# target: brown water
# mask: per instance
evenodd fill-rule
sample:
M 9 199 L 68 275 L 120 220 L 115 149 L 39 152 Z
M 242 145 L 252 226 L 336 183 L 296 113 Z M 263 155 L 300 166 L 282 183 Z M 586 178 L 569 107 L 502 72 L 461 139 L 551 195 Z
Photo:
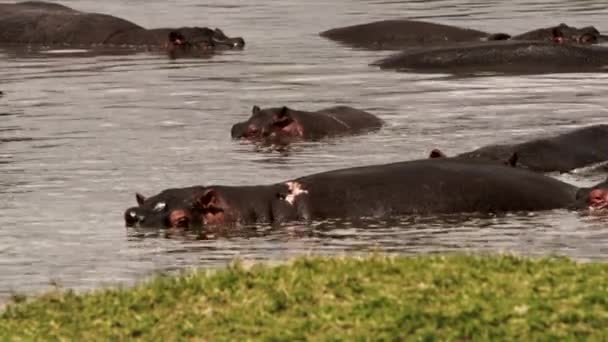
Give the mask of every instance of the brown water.
M 0 89 L 6 94 L 0 101 L 0 298 L 14 291 L 29 292 L 45 289 L 51 281 L 79 290 L 120 282 L 129 284 L 155 271 L 197 266 L 218 267 L 236 257 L 259 260 L 278 260 L 304 253 L 336 254 L 361 252 L 373 249 L 406 254 L 448 251 L 506 251 L 530 255 L 566 255 L 582 259 L 608 259 L 608 219 L 585 217 L 566 211 L 463 220 L 410 219 L 353 226 L 324 221 L 311 227 L 299 226 L 216 239 L 166 238 L 161 234 L 143 236 L 126 230 L 121 217 L 125 208 L 135 204 L 134 191 L 150 195 L 165 188 L 206 183 L 247 184 L 273 182 L 329 169 L 425 157 L 434 146 L 453 154 L 489 144 L 562 131 L 589 124 L 608 123 L 608 74 L 569 74 L 516 77 L 496 76 L 460 79 L 443 75 L 420 75 L 379 71 L 367 64 L 388 53 L 353 50 L 318 37 L 318 32 L 334 27 L 402 16 L 498 32 L 518 33 L 536 27 L 566 23 L 579 26 L 593 25 L 607 30 L 608 3 L 602 0 L 470 1 L 357 1 L 229 0 L 213 5 L 191 0 L 100 1 L 74 0 L 64 4 L 80 9 L 118 15 L 148 27 L 193 25 L 220 27 L 229 35 L 243 36 L 248 44 L 244 51 L 227 52 L 211 59 L 169 60 L 163 56 L 147 54 L 95 57 L 61 56 L 51 53 L 30 56 L 0 49 Z M 253 105 L 268 106 L 286 105 L 303 109 L 314 109 L 337 104 L 350 105 L 375 113 L 388 123 L 379 133 L 321 143 L 296 145 L 285 155 L 230 141 L 229 132 L 232 123 L 248 116 Z M 582 171 L 558 177 L 582 186 L 604 179 L 604 175 Z

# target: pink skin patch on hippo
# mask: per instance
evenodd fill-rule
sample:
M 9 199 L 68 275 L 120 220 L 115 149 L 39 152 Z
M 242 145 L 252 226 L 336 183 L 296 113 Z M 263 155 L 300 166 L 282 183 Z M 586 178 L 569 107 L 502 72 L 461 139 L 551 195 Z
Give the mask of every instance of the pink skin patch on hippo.
M 589 210 L 593 212 L 603 210 L 601 211 L 608 209 L 608 189 L 594 189 L 589 193 L 588 198 Z
M 190 224 L 192 218 L 190 212 L 186 210 L 180 209 L 176 210 L 174 210 L 170 213 L 169 220 L 170 224 L 170 228 L 188 228 Z
M 203 214 L 203 223 L 206 225 L 221 225 L 226 223 L 226 218 L 224 212 L 225 211 L 217 211 L 219 212 L 215 212 L 211 213 L 211 212 Z
M 303 137 L 304 133 L 304 129 L 302 125 L 295 121 L 291 121 L 290 123 L 284 126 L 279 128 L 275 128 L 275 129 L 271 134 L 271 136 L 275 136 L 278 134 L 282 135 L 291 136 Z
M 287 185 L 288 189 L 288 193 L 285 197 L 285 201 L 286 201 L 291 205 L 293 205 L 297 197 L 302 194 L 308 194 L 308 191 L 304 189 L 303 188 L 301 184 L 297 182 L 286 182 L 285 184 Z

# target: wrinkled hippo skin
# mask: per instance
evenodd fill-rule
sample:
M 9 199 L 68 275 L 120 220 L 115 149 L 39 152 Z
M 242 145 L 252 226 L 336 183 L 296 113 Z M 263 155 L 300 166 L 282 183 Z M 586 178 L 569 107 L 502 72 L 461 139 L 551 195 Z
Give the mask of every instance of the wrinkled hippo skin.
M 387 217 L 403 215 L 422 215 L 478 212 L 491 213 L 518 211 L 537 211 L 561 208 L 578 209 L 593 207 L 602 208 L 604 204 L 603 199 L 605 182 L 593 188 L 579 188 L 544 175 L 526 170 L 489 163 L 471 162 L 448 158 L 419 160 L 338 170 L 315 174 L 275 184 L 256 186 L 206 186 L 203 191 L 195 195 L 194 206 L 180 209 L 180 216 L 184 212 L 203 226 L 258 223 L 280 223 L 290 221 L 322 220 L 335 218 L 350 219 L 365 217 Z M 594 203 L 591 198 L 593 192 Z
M 471 159 L 492 161 L 518 167 L 522 167 L 538 172 L 565 172 L 602 162 L 608 161 L 608 125 L 596 125 L 577 129 L 552 137 L 542 138 L 516 144 L 508 144 L 492 145 L 480 148 L 473 151 L 460 154 L 452 158 L 471 160 Z M 430 153 L 430 158 L 442 157 L 446 156 L 441 151 L 435 150 Z
M 383 120 L 371 114 L 361 110 L 346 106 L 337 106 L 323 109 L 313 112 L 292 109 L 285 106 L 264 109 L 254 106 L 251 117 L 246 121 L 232 125 L 231 134 L 233 139 L 246 139 L 254 141 L 288 143 L 294 140 L 318 140 L 328 137 L 360 134 L 382 128 Z
M 241 37 L 233 38 L 227 37 L 221 30 L 196 27 L 146 29 L 131 22 L 106 14 L 81 12 L 62 5 L 46 2 L 30 1 L 14 4 L 0 4 L 0 44 L 26 44 L 52 46 L 54 45 L 71 46 L 143 46 L 167 48 L 170 52 L 190 50 L 213 50 L 221 48 L 241 48 L 245 45 Z
M 573 72 L 596 72 L 603 71 L 608 63 L 608 47 L 568 44 L 560 44 L 552 42 L 516 41 L 509 40 L 470 44 L 460 44 L 449 46 L 418 49 L 413 51 L 404 51 L 375 62 L 371 64 L 384 69 L 390 69 L 399 71 L 460 74 L 475 74 L 481 72 L 528 74 Z
M 483 31 L 421 21 L 402 19 L 385 20 L 369 23 L 331 29 L 320 33 L 320 36 L 354 47 L 378 50 L 401 50 L 414 47 L 447 45 L 455 43 L 513 39 L 514 40 L 529 40 L 550 41 L 554 40 L 556 35 L 561 36 L 561 42 L 583 43 L 590 44 L 605 40 L 594 27 L 585 27 L 580 29 L 563 24 L 551 27 L 538 29 L 514 36 L 503 33 L 491 34 Z
M 191 186 L 193 187 L 167 189 L 156 195 L 148 198 L 136 192 L 136 201 L 139 206 L 128 208 L 124 214 L 125 226 L 130 227 L 190 227 L 193 223 L 193 218 L 189 215 L 190 211 L 184 211 L 183 209 L 191 208 L 194 204 L 193 200 L 195 195 L 201 193 L 205 188 L 201 186 Z

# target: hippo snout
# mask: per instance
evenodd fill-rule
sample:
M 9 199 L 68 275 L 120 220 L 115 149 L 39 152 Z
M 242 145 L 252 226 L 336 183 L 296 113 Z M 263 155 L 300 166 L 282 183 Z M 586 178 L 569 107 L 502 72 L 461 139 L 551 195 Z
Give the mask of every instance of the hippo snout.
M 246 136 L 247 130 L 248 125 L 245 123 L 238 123 L 233 125 L 231 131 L 231 135 L 233 139 L 238 139 L 243 137 Z
M 239 37 L 238 37 L 231 39 L 232 43 L 232 47 L 235 48 L 242 48 L 245 46 L 245 42 L 243 38 Z
M 240 37 L 235 37 L 237 38 L 228 38 L 224 39 L 218 38 L 213 38 L 213 43 L 215 46 L 228 48 L 233 49 L 240 49 L 244 47 L 245 43 L 244 39 Z
M 144 221 L 145 217 L 140 213 L 137 207 L 133 207 L 126 210 L 124 216 L 125 222 L 125 226 L 128 227 L 135 227 Z

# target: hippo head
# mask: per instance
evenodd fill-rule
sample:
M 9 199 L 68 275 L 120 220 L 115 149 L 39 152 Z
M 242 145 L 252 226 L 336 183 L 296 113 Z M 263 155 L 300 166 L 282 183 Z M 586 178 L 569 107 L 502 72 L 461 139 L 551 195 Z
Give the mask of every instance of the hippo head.
M 193 203 L 194 195 L 202 191 L 203 187 L 198 186 L 188 188 L 168 189 L 154 196 L 147 198 L 137 192 L 136 199 L 138 206 L 127 209 L 124 214 L 124 218 L 126 227 L 159 228 L 188 228 L 197 224 L 197 216 L 193 214 L 191 209 Z
M 219 28 L 215 28 L 213 32 L 212 39 L 213 44 L 216 48 L 221 47 L 229 49 L 242 49 L 245 44 L 244 39 L 240 37 L 234 37 L 232 38 L 225 35 Z
M 590 191 L 588 195 L 587 202 L 590 212 L 595 213 L 599 212 L 604 213 L 608 212 L 608 189 L 604 188 L 597 188 Z
M 190 27 L 186 27 L 168 32 L 168 40 L 167 49 L 170 54 L 192 53 L 199 52 L 212 51 L 220 49 L 242 49 L 245 43 L 243 39 L 239 37 L 231 38 L 227 36 L 218 28 L 212 30 L 208 28 Z
M 302 126 L 293 115 L 294 113 L 292 110 L 285 106 L 278 108 L 270 108 L 262 110 L 257 106 L 252 107 L 252 115 L 247 121 L 238 123 L 232 127 L 231 134 L 233 139 L 246 139 L 254 141 L 269 139 L 296 138 L 303 137 L 304 131 Z
M 572 27 L 563 23 L 551 29 L 552 40 L 557 43 L 566 43 L 589 44 L 594 44 L 598 43 L 600 35 L 599 31 L 595 27 L 591 26 L 580 28 Z

